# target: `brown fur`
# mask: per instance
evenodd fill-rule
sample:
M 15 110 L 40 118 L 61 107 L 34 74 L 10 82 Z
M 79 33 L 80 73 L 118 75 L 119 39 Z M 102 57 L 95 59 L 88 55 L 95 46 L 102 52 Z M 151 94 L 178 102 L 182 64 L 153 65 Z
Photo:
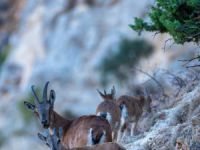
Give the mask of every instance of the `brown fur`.
M 78 147 L 70 149 L 71 148 L 65 148 L 61 142 L 60 141 L 61 137 L 62 138 L 63 133 L 62 128 L 58 128 L 60 129 L 56 131 L 55 127 L 52 134 L 49 132 L 47 136 L 45 136 L 40 133 L 38 133 L 38 135 L 39 139 L 45 143 L 50 149 L 51 147 L 51 150 L 125 150 L 125 149 L 116 143 L 109 142 L 101 144 L 94 145 L 90 146 L 86 146 Z M 85 120 L 84 117 L 83 119 Z
M 127 115 L 128 115 L 126 119 L 125 120 L 124 124 L 121 124 L 121 129 L 122 131 L 128 129 L 129 123 L 131 123 L 135 122 L 134 128 L 135 129 L 131 128 L 131 134 L 133 134 L 133 129 L 135 133 L 136 131 L 138 122 L 144 110 L 145 109 L 146 109 L 150 112 L 151 111 L 150 108 L 151 99 L 149 96 L 148 99 L 144 99 L 146 98 L 143 96 L 134 97 L 130 96 L 123 95 L 117 99 L 117 104 L 118 106 L 125 105 L 127 109 Z
M 117 140 L 116 139 L 117 137 L 117 133 L 119 129 L 120 125 L 120 109 L 116 103 L 115 94 L 115 89 L 114 86 L 110 94 L 109 92 L 108 95 L 104 89 L 104 94 L 99 91 L 98 92 L 103 99 L 104 101 L 100 103 L 97 107 L 96 112 L 96 114 L 103 113 L 109 113 L 111 118 L 111 120 L 108 120 L 111 126 L 112 130 L 113 139 Z
M 70 121 L 65 119 L 59 115 L 54 111 L 51 111 L 51 114 L 50 129 L 56 128 L 63 127 L 63 131 L 62 144 L 67 148 L 72 148 L 77 147 L 86 146 L 88 141 L 88 137 L 89 129 L 91 128 L 94 130 L 93 131 L 92 135 L 94 139 L 98 141 L 101 137 L 105 130 L 106 136 L 105 142 L 111 142 L 112 140 L 111 133 L 111 129 L 109 123 L 104 119 L 100 117 L 92 115 L 88 116 L 83 116 L 76 119 Z
M 36 93 L 34 89 L 34 86 L 31 87 L 35 100 L 34 98 L 35 105 L 25 101 L 24 103 L 25 107 L 35 113 L 41 122 L 44 128 L 49 128 L 51 132 L 55 129 L 61 128 L 63 130 L 62 139 L 61 138 L 63 145 L 67 148 L 71 148 L 81 146 L 92 145 L 101 143 L 106 142 L 112 142 L 112 134 L 110 125 L 107 120 L 98 116 L 93 115 L 80 117 L 73 120 L 69 120 L 64 118 L 58 114 L 53 110 L 56 96 L 54 90 L 50 90 L 50 94 L 48 99 L 48 86 L 49 82 L 46 82 L 45 86 L 44 87 L 42 101 L 39 98 Z
M 141 115 L 143 111 L 141 108 L 144 106 L 144 97 L 137 97 L 125 96 L 121 96 L 117 101 L 118 106 L 121 106 L 119 105 L 123 104 L 127 107 L 128 111 L 127 109 L 128 113 L 128 119 L 129 119 L 128 121 L 132 122 L 138 119 L 135 118 L 139 118 Z
M 116 101 L 103 101 L 103 102 L 99 104 L 96 110 L 96 114 L 98 114 L 100 112 L 107 112 L 111 115 L 112 119 L 110 123 L 113 133 L 113 137 L 115 140 L 117 136 L 117 132 L 120 126 L 120 110 L 118 106 L 115 102 Z
M 88 146 L 80 147 L 69 149 L 62 147 L 64 146 L 60 147 L 60 149 L 58 150 L 126 150 L 125 148 L 116 143 L 108 142 L 109 143 L 105 143 L 92 146 Z
M 74 148 L 70 150 L 124 150 L 126 149 L 122 147 L 116 143 L 108 142 L 110 143 L 107 143 L 96 145 L 90 147 L 86 147 Z

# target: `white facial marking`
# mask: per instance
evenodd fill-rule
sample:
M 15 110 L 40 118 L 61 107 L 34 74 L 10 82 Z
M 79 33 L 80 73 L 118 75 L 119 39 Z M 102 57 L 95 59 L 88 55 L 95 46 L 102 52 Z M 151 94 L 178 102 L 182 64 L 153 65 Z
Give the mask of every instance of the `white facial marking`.
M 100 114 L 102 113 L 100 112 L 99 113 L 98 111 L 97 116 L 102 116 Z
M 103 134 L 98 144 L 100 144 L 105 143 L 106 133 L 107 132 L 103 131 Z
M 122 105 L 121 116 L 121 124 L 122 126 L 125 122 L 125 120 L 128 116 L 128 112 L 127 109 L 125 105 Z
M 132 123 L 131 126 L 131 136 L 135 135 L 134 134 L 134 129 L 135 123 Z
M 87 146 L 89 146 L 93 145 L 92 134 L 92 128 L 90 128 L 88 132 Z
M 106 118 L 111 125 L 112 122 L 112 118 L 111 114 L 107 112 Z

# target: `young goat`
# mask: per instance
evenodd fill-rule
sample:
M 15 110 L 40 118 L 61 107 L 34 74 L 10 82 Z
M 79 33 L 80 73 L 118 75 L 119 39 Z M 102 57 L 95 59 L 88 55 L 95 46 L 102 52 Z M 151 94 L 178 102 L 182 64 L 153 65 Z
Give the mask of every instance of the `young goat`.
M 70 148 L 65 148 L 61 143 L 60 139 L 62 136 L 62 130 L 63 129 L 59 128 L 59 134 L 57 137 L 56 130 L 55 128 L 54 131 L 52 135 L 48 134 L 49 135 L 45 136 L 39 133 L 38 134 L 39 139 L 40 139 L 50 148 L 52 149 L 50 150 L 125 150 L 125 149 L 116 143 L 114 143 L 110 142 L 97 145 L 92 146 L 88 146 L 76 148 L 68 149 Z
M 105 90 L 104 89 L 104 94 L 98 90 L 97 90 L 100 95 L 103 99 L 103 103 L 102 101 L 97 107 L 96 112 L 97 115 L 103 117 L 107 119 L 111 126 L 112 130 L 112 136 L 114 140 L 118 140 L 116 139 L 117 137 L 117 133 L 119 129 L 120 125 L 120 109 L 116 103 L 115 94 L 115 90 L 114 85 L 112 90 L 111 88 L 111 93 L 107 94 Z
M 121 111 L 121 118 L 120 133 L 126 131 L 124 130 L 128 129 L 129 123 L 131 124 L 131 135 L 133 135 L 133 131 L 135 133 L 137 129 L 138 122 L 141 116 L 144 111 L 151 112 L 151 108 L 150 105 L 152 100 L 151 99 L 149 95 L 147 99 L 146 100 L 144 96 L 140 96 L 136 97 L 128 96 L 124 95 L 124 96 L 119 97 L 116 102 L 118 103 L 116 104 L 120 107 Z M 134 128 L 133 126 L 133 122 L 135 122 Z
M 43 127 L 44 128 L 49 128 L 51 132 L 53 128 L 57 128 L 62 127 L 63 133 L 64 133 L 61 140 L 62 144 L 67 148 L 79 147 L 81 146 L 98 144 L 106 142 L 110 142 L 112 141 L 112 137 L 111 128 L 107 120 L 101 117 L 95 116 L 96 115 L 83 116 L 73 120 L 69 120 L 64 118 L 55 112 L 53 109 L 54 108 L 55 94 L 54 90 L 51 90 L 50 93 L 49 100 L 47 97 L 47 93 L 49 81 L 45 85 L 43 93 L 43 101 L 41 102 L 40 103 L 39 99 L 34 90 L 34 86 L 32 86 L 32 91 L 35 98 L 34 100 L 35 104 L 35 105 L 32 104 L 28 102 L 24 102 L 24 105 L 35 113 L 39 119 Z

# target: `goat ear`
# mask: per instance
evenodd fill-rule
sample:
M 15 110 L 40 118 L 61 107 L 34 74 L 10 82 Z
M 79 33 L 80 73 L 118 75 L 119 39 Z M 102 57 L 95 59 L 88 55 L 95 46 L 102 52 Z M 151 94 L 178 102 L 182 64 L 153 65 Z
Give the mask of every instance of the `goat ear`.
M 104 99 L 105 97 L 105 95 L 97 89 L 97 91 L 102 98 Z
M 32 111 L 35 111 L 35 105 L 32 104 L 26 101 L 24 101 L 24 106 L 28 109 Z
M 115 87 L 114 85 L 111 91 L 112 98 L 115 99 L 116 89 L 115 91 Z
M 55 102 L 56 95 L 54 90 L 51 90 L 50 93 L 50 98 L 49 99 L 51 106 L 54 106 L 54 102 Z
M 38 138 L 42 141 L 46 142 L 47 138 L 43 135 L 40 133 L 38 133 Z

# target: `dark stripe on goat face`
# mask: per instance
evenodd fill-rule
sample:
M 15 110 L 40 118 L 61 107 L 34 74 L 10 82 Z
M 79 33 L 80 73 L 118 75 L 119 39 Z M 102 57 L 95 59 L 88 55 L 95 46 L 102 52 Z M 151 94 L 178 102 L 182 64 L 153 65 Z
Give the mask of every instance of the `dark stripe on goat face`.
M 34 99 L 36 110 L 35 108 L 35 112 L 39 115 L 37 115 L 40 121 L 40 122 L 44 128 L 48 128 L 50 125 L 50 113 L 53 108 L 54 103 L 53 103 L 55 100 L 55 91 L 53 90 L 51 90 L 50 94 L 50 98 L 52 99 L 48 100 L 47 94 L 48 96 L 48 87 L 49 81 L 47 82 L 46 83 L 44 87 L 42 101 L 40 100 L 35 91 L 34 86 L 31 87 L 32 91 L 33 94 L 35 99 Z
M 38 107 L 38 109 L 39 119 L 44 128 L 48 128 L 50 124 L 51 118 L 50 117 L 50 113 L 52 108 L 49 103 L 40 103 Z

